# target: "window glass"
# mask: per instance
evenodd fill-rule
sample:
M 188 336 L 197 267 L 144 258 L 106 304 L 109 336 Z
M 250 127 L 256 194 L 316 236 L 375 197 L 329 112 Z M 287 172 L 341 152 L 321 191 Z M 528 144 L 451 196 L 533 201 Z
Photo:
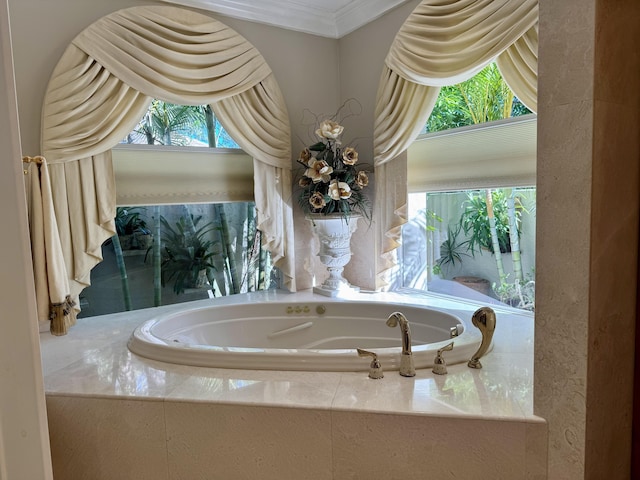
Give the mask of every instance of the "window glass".
M 535 148 L 519 148 L 513 143 L 526 142 L 535 146 L 535 136 L 529 133 L 531 122 L 505 123 L 507 118 L 532 114 L 513 94 L 502 78 L 496 65 L 492 63 L 472 78 L 459 84 L 442 88 L 434 109 L 422 132 L 426 133 L 454 129 L 458 130 L 441 137 L 435 134 L 422 138 L 409 149 L 409 178 L 424 176 L 426 181 L 414 183 L 409 199 L 409 222 L 403 226 L 400 254 L 401 273 L 396 286 L 472 299 L 491 304 L 500 303 L 531 311 L 535 310 L 535 186 L 517 186 L 527 179 L 535 178 Z M 493 122 L 489 131 L 470 129 L 470 125 Z
M 261 248 L 263 236 L 256 229 L 255 203 L 251 202 L 253 189 L 252 177 L 235 154 L 220 149 L 239 147 L 223 128 L 209 106 L 184 106 L 153 100 L 147 112 L 133 131 L 120 143 L 162 146 L 210 147 L 219 149 L 206 157 L 192 150 L 163 150 L 155 154 L 147 150 L 117 150 L 113 155 L 119 198 L 123 196 L 136 203 L 145 198 L 152 203 L 162 203 L 165 196 L 195 198 L 186 204 L 118 206 L 115 220 L 117 233 L 102 245 L 103 260 L 91 271 L 91 285 L 80 294 L 81 317 L 85 317 L 273 288 L 279 284 L 278 272 L 271 264 L 269 253 Z M 169 186 L 161 182 L 169 175 Z M 153 183 L 148 180 L 149 172 L 153 172 Z M 193 188 L 185 186 L 185 182 L 193 183 Z M 237 170 L 240 163 L 245 170 Z M 253 169 L 249 158 L 248 169 Z
M 409 222 L 403 226 L 403 242 L 401 250 L 402 286 L 422 290 L 492 303 L 503 303 L 514 307 L 533 311 L 535 307 L 535 208 L 536 192 L 534 187 L 511 188 L 429 193 L 415 193 L 409 195 Z M 488 207 L 487 198 L 491 199 Z
M 121 143 L 138 144 L 209 147 L 214 148 L 240 148 L 224 129 L 220 123 L 209 105 L 195 106 L 176 105 L 154 99 L 145 115 L 136 127 Z
M 511 117 L 526 115 L 532 113 L 513 93 L 503 79 L 495 63 L 491 63 L 480 72 L 470 79 L 455 85 L 442 87 L 434 108 L 422 132 L 423 133 L 442 131 L 476 124 L 495 121 Z
M 277 270 L 272 267 L 268 252 L 261 248 L 261 234 L 255 229 L 255 208 L 253 202 L 233 202 L 235 203 L 121 207 L 117 207 L 116 226 L 119 233 L 101 246 L 104 260 L 91 271 L 91 285 L 80 294 L 81 317 L 91 316 L 273 288 L 278 284 Z

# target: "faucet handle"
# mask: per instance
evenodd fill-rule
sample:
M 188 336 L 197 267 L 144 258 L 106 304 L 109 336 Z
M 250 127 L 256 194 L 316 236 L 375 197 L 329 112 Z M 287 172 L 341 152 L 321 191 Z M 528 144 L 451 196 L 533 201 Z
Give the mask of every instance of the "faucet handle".
M 443 375 L 448 373 L 447 370 L 446 363 L 442 355 L 444 351 L 452 351 L 454 344 L 454 342 L 452 342 L 438 350 L 434 362 L 434 366 L 432 370 L 435 374 Z
M 382 367 L 377 357 L 376 353 L 358 348 L 357 352 L 360 357 L 373 357 L 370 365 L 369 374 L 369 378 L 375 379 L 379 379 L 384 377 Z

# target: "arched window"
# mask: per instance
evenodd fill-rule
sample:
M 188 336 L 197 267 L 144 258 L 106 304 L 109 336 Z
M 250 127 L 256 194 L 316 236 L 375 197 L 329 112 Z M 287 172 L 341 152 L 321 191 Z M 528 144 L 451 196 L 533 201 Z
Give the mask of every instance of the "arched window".
M 42 191 L 50 190 L 50 202 L 41 217 L 31 219 L 37 223 L 55 223 L 57 233 L 47 229 L 46 234 L 58 236 L 57 248 L 50 248 L 55 242 L 36 241 L 35 248 L 41 248 L 43 261 L 35 265 L 36 275 L 50 280 L 37 289 L 39 320 L 47 323 L 52 305 L 77 303 L 78 294 L 89 284 L 89 271 L 101 258 L 101 243 L 115 233 L 116 193 L 110 150 L 134 128 L 154 98 L 179 104 L 211 105 L 227 130 L 253 160 L 255 175 L 263 181 L 254 185 L 259 228 L 266 236 L 265 246 L 282 272 L 284 286 L 295 291 L 291 202 L 290 130 L 286 106 L 273 74 L 259 52 L 236 32 L 210 17 L 188 10 L 170 6 L 149 6 L 125 9 L 104 17 L 88 27 L 72 41 L 54 70 L 47 89 L 43 110 L 42 151 L 47 160 L 50 183 Z M 58 322 L 63 334 L 72 317 Z M 63 307 L 65 316 L 72 310 Z
M 500 302 L 532 311 L 535 306 L 535 216 L 536 116 L 521 103 L 505 83 L 496 65 L 492 63 L 475 76 L 462 83 L 442 88 L 424 132 L 407 149 L 408 205 L 408 220 L 402 229 L 402 243 L 399 254 L 400 275 L 396 277 L 394 287 L 412 288 L 494 303 Z
M 507 82 L 522 102 L 534 111 L 536 107 L 538 0 L 511 1 L 505 0 L 479 0 L 471 2 L 453 2 L 443 5 L 427 0 L 423 0 L 414 10 L 396 36 L 385 61 L 376 100 L 374 135 L 374 152 L 376 172 L 376 203 L 374 209 L 376 222 L 380 227 L 376 238 L 377 249 L 380 253 L 377 266 L 377 287 L 388 288 L 398 274 L 396 249 L 400 245 L 402 225 L 407 221 L 407 149 L 421 132 L 436 102 L 441 87 L 467 80 L 495 60 Z

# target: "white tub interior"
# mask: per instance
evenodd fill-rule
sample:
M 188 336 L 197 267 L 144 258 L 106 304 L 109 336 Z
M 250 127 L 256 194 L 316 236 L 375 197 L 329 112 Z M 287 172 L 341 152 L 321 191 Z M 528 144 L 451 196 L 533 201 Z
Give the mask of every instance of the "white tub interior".
M 412 337 L 412 351 L 416 368 L 432 367 L 437 350 L 453 341 L 454 349 L 445 353 L 445 360 L 451 364 L 467 361 L 478 347 L 481 337 L 470 321 L 444 309 L 437 309 L 421 306 L 364 301 L 325 300 L 296 303 L 277 301 L 251 303 L 251 297 L 238 296 L 237 301 L 221 305 L 214 300 L 210 306 L 188 307 L 181 311 L 159 315 L 136 328 L 128 343 L 129 349 L 136 354 L 159 361 L 188 365 L 226 368 L 323 371 L 359 371 L 368 369 L 370 359 L 357 356 L 356 348 L 375 351 L 385 371 L 399 368 L 401 349 L 400 329 L 388 327 L 385 322 L 390 314 L 397 311 L 402 312 L 409 321 Z

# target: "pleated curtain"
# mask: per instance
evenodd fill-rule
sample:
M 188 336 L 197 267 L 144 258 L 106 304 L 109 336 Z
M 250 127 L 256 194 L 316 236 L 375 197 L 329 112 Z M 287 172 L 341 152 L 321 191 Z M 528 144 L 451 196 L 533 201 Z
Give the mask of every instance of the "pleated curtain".
M 245 39 L 222 23 L 203 14 L 173 6 L 145 6 L 125 9 L 104 17 L 88 27 L 71 42 L 54 70 L 45 95 L 42 122 L 42 153 L 47 162 L 54 215 L 58 232 L 64 266 L 49 275 L 49 282 L 68 282 L 70 299 L 77 301 L 78 294 L 90 283 L 90 271 L 101 259 L 101 244 L 115 233 L 115 184 L 110 150 L 130 133 L 145 113 L 153 97 L 176 104 L 195 105 L 210 104 L 221 123 L 241 147 L 254 158 L 255 192 L 258 227 L 264 234 L 275 265 L 282 271 L 285 287 L 295 292 L 293 245 L 292 233 L 290 128 L 285 102 L 272 72 L 259 52 Z M 39 288 L 36 293 L 39 300 L 52 289 Z M 39 311 L 39 321 L 49 318 L 49 312 Z M 34 218 L 32 223 L 45 222 L 44 218 Z M 56 263 L 46 259 L 47 268 Z
M 376 179 L 376 193 L 375 214 L 381 228 L 377 229 L 376 247 L 379 254 L 376 275 L 376 287 L 383 290 L 396 272 L 396 250 L 400 243 L 401 227 L 407 220 L 406 150 L 423 129 L 432 111 L 442 86 L 453 85 L 471 78 L 494 60 L 503 77 L 516 96 L 532 111 L 536 112 L 537 86 L 538 0 L 423 0 L 409 16 L 396 36 L 385 61 L 376 99 L 374 126 L 374 160 Z

